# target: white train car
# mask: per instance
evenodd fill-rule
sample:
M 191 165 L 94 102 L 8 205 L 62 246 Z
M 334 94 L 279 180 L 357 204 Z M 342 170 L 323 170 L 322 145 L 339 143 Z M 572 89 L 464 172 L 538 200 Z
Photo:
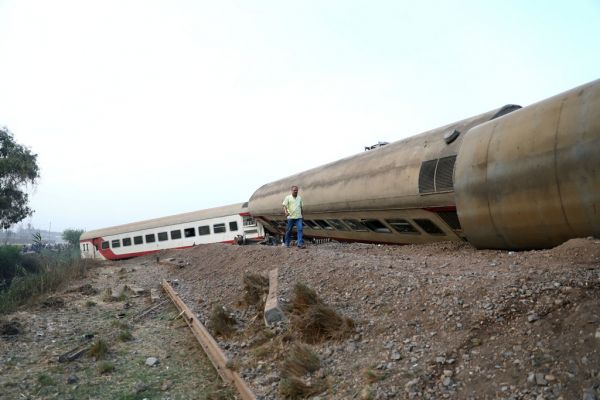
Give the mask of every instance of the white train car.
M 248 212 L 247 202 L 159 218 L 106 228 L 85 232 L 80 237 L 81 258 L 113 260 L 124 259 L 153 253 L 164 249 L 185 248 L 200 244 L 215 243 L 237 243 L 255 240 L 261 240 L 264 236 L 264 228 L 253 219 Z

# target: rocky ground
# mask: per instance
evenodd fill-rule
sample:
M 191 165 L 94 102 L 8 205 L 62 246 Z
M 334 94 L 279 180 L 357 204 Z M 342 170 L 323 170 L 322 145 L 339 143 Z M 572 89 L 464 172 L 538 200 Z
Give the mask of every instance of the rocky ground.
M 304 250 L 265 246 L 207 245 L 104 265 L 91 271 L 86 282 L 79 282 L 53 297 L 65 300 L 60 308 L 35 306 L 1 318 L 4 324 L 20 322 L 20 332 L 0 339 L 0 398 L 144 398 L 169 399 L 230 398 L 231 394 L 217 385 L 189 330 L 177 317 L 177 313 L 168 303 L 137 319 L 149 306 L 146 295 L 101 301 L 105 288 L 128 284 L 147 289 L 159 289 L 162 278 L 170 280 L 181 297 L 211 331 L 214 327 L 210 316 L 215 307 L 225 307 L 236 322 L 234 332 L 227 337 L 215 336 L 231 360 L 231 367 L 237 369 L 260 399 L 280 399 L 290 393 L 284 373 L 291 349 L 305 339 L 292 318 L 271 328 L 264 327 L 259 307 L 249 306 L 244 299 L 244 274 L 267 274 L 270 269 L 279 268 L 279 297 L 283 307 L 293 302 L 295 285 L 300 282 L 315 291 L 324 304 L 355 324 L 340 340 L 326 339 L 305 345 L 318 357 L 318 367 L 298 379 L 313 398 L 328 399 L 444 399 L 600 399 L 600 239 L 574 239 L 551 250 L 523 252 L 476 250 L 466 244 L 454 243 L 402 246 L 327 243 L 309 246 Z M 58 356 L 80 342 L 82 333 L 103 331 L 100 325 L 121 312 L 130 320 L 134 340 L 112 352 L 117 373 L 81 373 L 91 361 L 86 357 L 69 363 L 57 363 Z M 135 397 L 113 397 L 73 390 L 73 386 L 102 385 L 101 379 Z M 89 296 L 76 289 L 89 282 L 98 294 Z M 44 372 L 58 384 L 44 385 L 38 376 Z M 152 368 L 144 364 L 151 355 L 160 361 Z M 153 371 L 149 376 L 130 374 L 127 370 Z M 212 386 L 197 380 L 200 375 L 208 376 Z M 71 375 L 76 376 L 77 383 L 66 383 Z

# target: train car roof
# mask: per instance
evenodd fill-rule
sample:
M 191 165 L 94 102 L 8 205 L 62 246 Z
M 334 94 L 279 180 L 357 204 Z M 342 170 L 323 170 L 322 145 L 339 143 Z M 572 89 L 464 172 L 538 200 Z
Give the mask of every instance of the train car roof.
M 179 214 L 147 220 L 141 221 L 115 226 L 93 230 L 85 232 L 81 235 L 80 240 L 131 232 L 136 232 L 141 230 L 150 229 L 179 224 L 206 219 L 215 218 L 230 215 L 238 215 L 247 211 L 247 203 L 238 203 L 229 205 Z

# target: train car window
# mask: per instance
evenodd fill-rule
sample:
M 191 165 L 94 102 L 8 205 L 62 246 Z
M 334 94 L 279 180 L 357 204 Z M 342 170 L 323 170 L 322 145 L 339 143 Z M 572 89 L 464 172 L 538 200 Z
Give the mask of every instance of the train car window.
M 159 232 L 158 235 L 158 240 L 161 241 L 167 241 L 168 239 L 168 233 L 166 232 Z
M 348 228 L 338 219 L 328 219 L 327 222 L 338 230 L 344 231 L 348 231 Z
M 376 219 L 364 219 L 360 221 L 371 230 L 377 233 L 391 233 L 391 230 L 385 226 L 382 222 Z
M 243 216 L 243 226 L 255 226 L 256 224 L 256 223 L 255 219 L 249 216 Z
M 414 219 L 414 222 L 422 229 L 427 233 L 433 235 L 445 235 L 445 233 L 436 225 L 431 220 L 427 219 Z
M 314 222 L 320 226 L 322 228 L 326 230 L 333 230 L 334 228 L 324 220 L 314 220 Z
M 345 219 L 342 221 L 352 229 L 351 230 L 364 232 L 365 231 L 369 231 L 369 230 L 364 224 L 359 221 L 355 219 Z
M 122 241 L 123 246 L 131 246 L 132 242 L 131 238 L 123 238 Z
M 114 239 L 116 240 L 112 240 L 111 245 L 112 248 L 117 248 L 121 246 L 120 240 L 118 239 Z
M 386 219 L 385 221 L 391 226 L 398 232 L 401 233 L 420 234 L 420 232 L 408 221 L 404 219 Z
M 219 223 L 221 224 L 214 224 L 213 227 L 213 231 L 216 235 L 218 233 L 222 233 L 226 232 L 226 228 L 224 223 Z
M 321 229 L 319 225 L 317 225 L 314 221 L 310 220 L 304 220 L 304 222 L 309 228 L 317 230 Z
M 143 244 L 143 237 L 141 236 L 136 236 L 132 239 L 134 239 L 134 243 L 135 245 L 139 245 Z
M 104 249 L 108 249 L 109 247 L 109 242 L 107 241 L 103 241 L 101 245 L 101 248 Z
M 229 230 L 232 231 L 237 231 L 238 229 L 238 225 L 236 221 L 231 221 L 233 222 L 229 222 Z
M 156 241 L 156 239 L 155 234 L 149 234 L 145 235 L 145 242 L 148 243 L 152 243 Z
M 207 226 L 202 226 L 198 227 L 198 234 L 201 235 L 209 235 L 210 233 L 210 226 L 206 225 Z
M 184 231 L 184 235 L 186 238 L 193 237 L 197 234 L 195 234 L 195 229 L 193 228 L 185 228 Z
M 180 239 L 182 237 L 181 230 L 174 230 L 170 232 L 171 237 L 171 241 L 172 240 Z

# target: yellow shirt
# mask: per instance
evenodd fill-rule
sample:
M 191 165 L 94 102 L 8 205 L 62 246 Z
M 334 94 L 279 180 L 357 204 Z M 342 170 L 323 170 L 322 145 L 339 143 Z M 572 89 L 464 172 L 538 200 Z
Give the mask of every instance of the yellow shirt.
M 295 219 L 302 218 L 302 207 L 303 203 L 302 199 L 298 194 L 295 198 L 291 195 L 286 196 L 282 204 L 286 208 L 288 212 L 288 219 Z

